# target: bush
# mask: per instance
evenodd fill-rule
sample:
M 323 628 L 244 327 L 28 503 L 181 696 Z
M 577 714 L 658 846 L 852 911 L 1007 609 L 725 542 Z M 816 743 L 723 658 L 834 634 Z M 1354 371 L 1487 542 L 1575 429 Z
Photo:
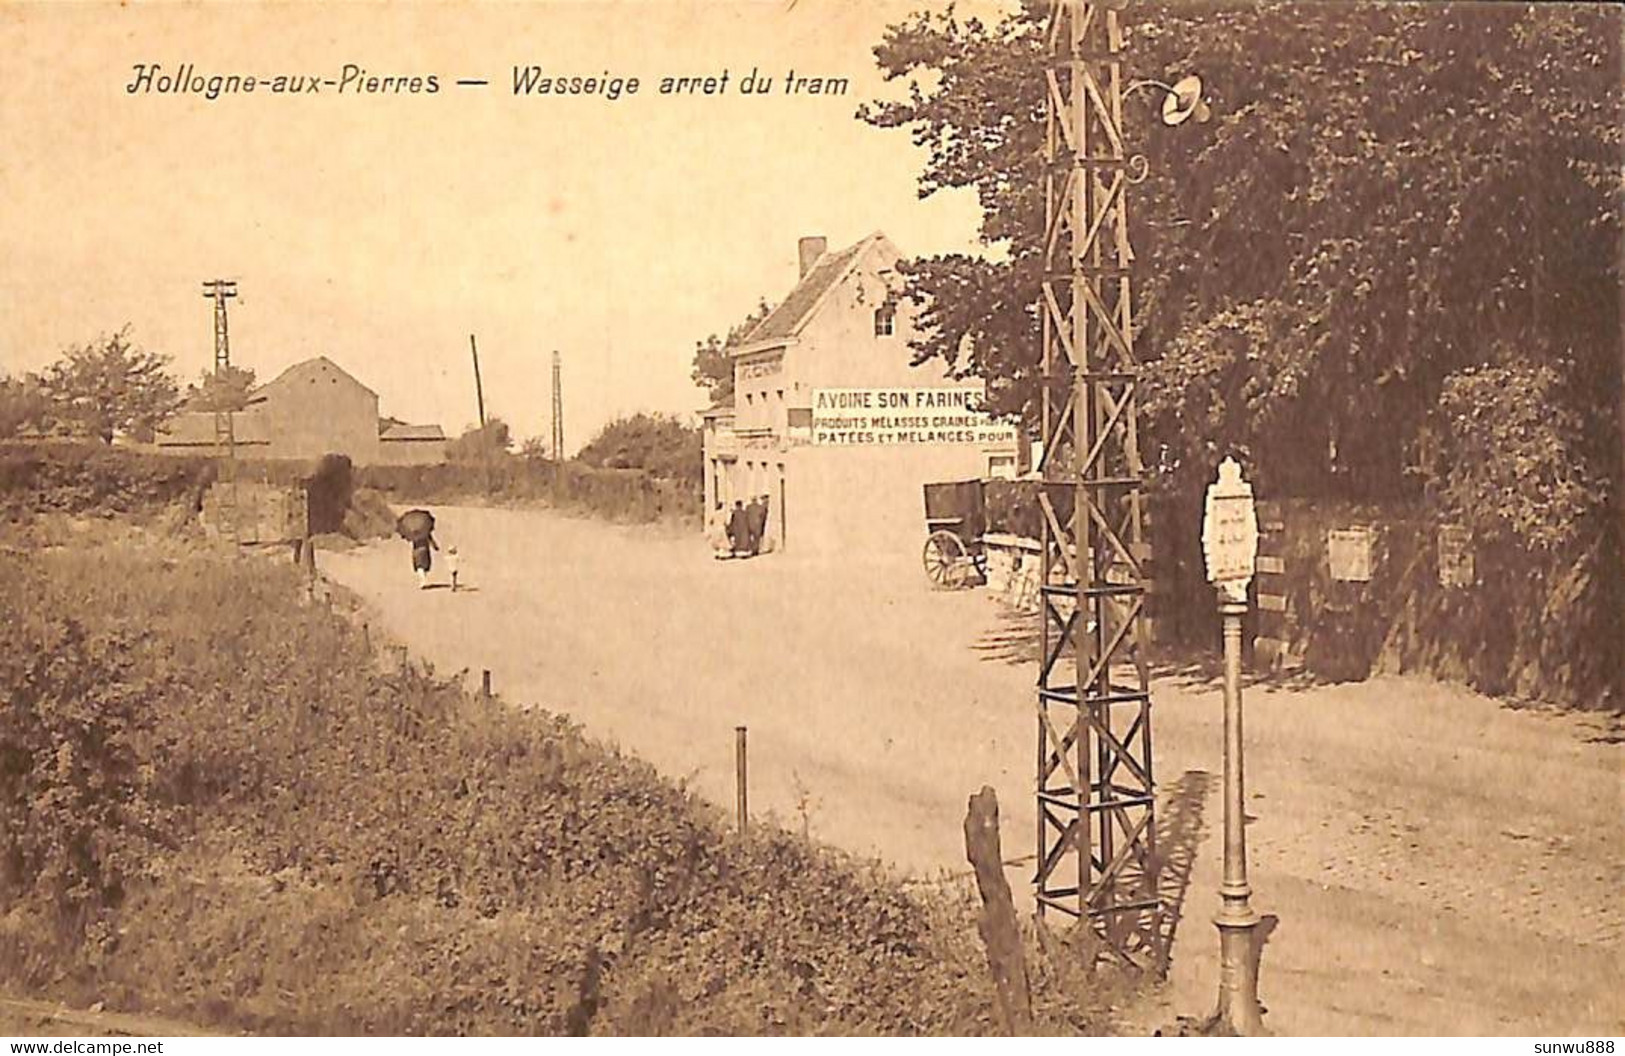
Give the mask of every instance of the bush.
M 351 506 L 353 489 L 353 471 L 350 459 L 343 454 L 327 454 L 320 459 L 306 486 L 308 501 L 308 527 L 311 534 L 335 533 L 342 530 L 346 514 Z
M 0 715 L 0 898 L 32 898 L 48 909 L 58 937 L 75 939 L 98 913 L 119 904 L 129 883 L 142 876 L 156 836 L 166 828 L 150 764 L 162 751 L 154 736 L 156 702 L 174 689 L 161 665 L 138 655 L 139 637 L 122 628 L 88 629 L 74 617 L 30 603 L 46 593 L 38 578 L 13 565 L 5 568 L 7 647 L 0 651 L 0 685 L 7 693 Z

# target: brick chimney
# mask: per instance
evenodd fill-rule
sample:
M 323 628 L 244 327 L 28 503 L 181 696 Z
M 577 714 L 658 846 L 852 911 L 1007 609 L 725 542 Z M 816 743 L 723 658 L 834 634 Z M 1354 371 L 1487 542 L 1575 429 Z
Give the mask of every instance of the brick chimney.
M 810 236 L 801 238 L 798 242 L 800 277 L 804 278 L 812 269 L 816 262 L 827 250 L 827 239 L 822 236 Z

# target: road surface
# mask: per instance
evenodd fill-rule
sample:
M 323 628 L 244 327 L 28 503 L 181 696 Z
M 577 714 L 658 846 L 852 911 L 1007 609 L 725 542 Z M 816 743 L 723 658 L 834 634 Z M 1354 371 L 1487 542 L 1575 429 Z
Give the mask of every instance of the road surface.
M 372 624 L 443 670 L 490 669 L 500 696 L 572 715 L 592 734 L 638 754 L 716 803 L 732 807 L 734 726 L 748 726 L 751 810 L 862 856 L 876 856 L 925 883 L 965 871 L 961 830 L 967 796 L 986 783 L 998 790 L 1007 858 L 1033 853 L 1034 670 L 1026 628 L 983 592 L 933 593 L 914 562 L 812 560 L 788 554 L 715 562 L 700 538 L 531 511 L 440 508 L 438 542 L 461 548 L 463 591 L 418 590 L 402 540 L 319 555 L 323 572 L 365 599 Z M 1360 684 L 1303 688 L 1250 686 L 1246 694 L 1249 837 L 1255 909 L 1276 920 L 1264 952 L 1261 989 L 1270 1029 L 1283 1034 L 1619 1034 L 1625 833 L 1618 734 L 1594 720 L 1510 709 L 1462 690 L 1414 679 L 1383 678 Z M 1154 726 L 1170 903 L 1178 913 L 1168 986 L 1134 1015 L 1144 1029 L 1211 1008 L 1216 978 L 1222 712 L 1218 687 L 1204 677 L 1168 675 L 1154 685 Z M 1017 892 L 1030 891 L 1030 859 L 1010 871 Z

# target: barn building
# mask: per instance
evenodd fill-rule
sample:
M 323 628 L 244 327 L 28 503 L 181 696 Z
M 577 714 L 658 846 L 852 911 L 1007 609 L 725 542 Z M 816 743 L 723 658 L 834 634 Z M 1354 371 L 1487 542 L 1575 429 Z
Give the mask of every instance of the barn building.
M 313 460 L 330 453 L 346 454 L 355 465 L 410 465 L 443 462 L 446 456 L 446 437 L 439 425 L 413 425 L 379 415 L 379 396 L 327 357 L 317 357 L 291 366 L 274 379 L 251 390 L 248 408 L 233 415 L 233 432 L 241 457 L 274 460 Z M 159 451 L 211 453 L 216 447 L 215 416 L 208 412 L 184 412 L 175 416 L 155 438 Z
M 784 299 L 735 349 L 733 398 L 703 412 L 705 502 L 708 525 L 725 516 L 736 499 L 769 496 L 768 537 L 775 548 L 900 555 L 917 553 L 924 537 L 922 486 L 930 482 L 1016 474 L 1018 442 L 1014 428 L 992 421 L 978 410 L 981 386 L 948 379 L 939 366 L 911 366 L 910 341 L 915 332 L 915 309 L 898 295 L 900 252 L 884 234 L 877 232 L 844 249 L 830 251 L 823 237 L 802 238 L 798 245 L 799 279 Z

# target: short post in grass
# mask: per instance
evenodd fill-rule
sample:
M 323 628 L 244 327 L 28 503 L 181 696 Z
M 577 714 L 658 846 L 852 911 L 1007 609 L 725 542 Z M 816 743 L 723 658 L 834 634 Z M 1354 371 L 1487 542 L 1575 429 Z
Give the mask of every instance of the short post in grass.
M 736 789 L 738 833 L 743 837 L 747 831 L 748 821 L 747 776 L 747 726 L 736 726 Z
M 1221 907 L 1215 921 L 1220 934 L 1220 982 L 1217 1006 L 1208 1029 L 1246 1037 L 1264 1033 L 1258 997 L 1258 958 L 1255 950 L 1260 919 L 1250 904 L 1245 842 L 1244 754 L 1241 681 L 1242 619 L 1247 610 L 1247 588 L 1255 572 L 1258 532 L 1251 486 L 1242 477 L 1240 464 L 1228 457 L 1219 468 L 1218 482 L 1208 487 L 1202 537 L 1209 581 L 1215 585 L 1223 627 L 1224 655 L 1224 870 L 1220 888 Z
M 492 695 L 492 678 L 490 669 L 482 669 L 481 684 L 481 694 L 483 698 L 489 699 Z

